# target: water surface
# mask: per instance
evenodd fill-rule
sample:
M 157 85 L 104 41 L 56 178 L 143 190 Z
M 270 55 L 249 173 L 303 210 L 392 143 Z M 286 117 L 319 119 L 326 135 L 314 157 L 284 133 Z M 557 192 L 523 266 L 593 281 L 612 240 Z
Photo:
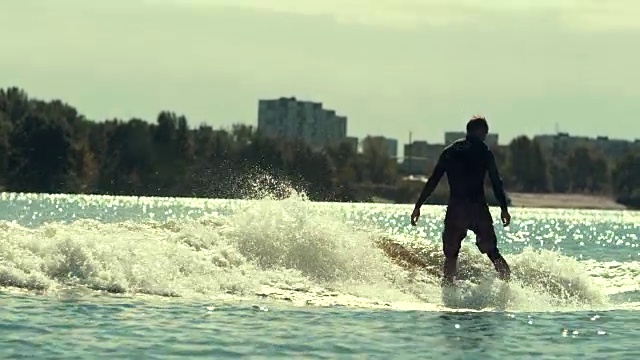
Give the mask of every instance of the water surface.
M 471 233 L 461 255 L 459 290 L 442 292 L 439 287 L 440 237 L 444 207 L 425 205 L 419 228 L 407 224 L 411 207 L 396 205 L 311 203 L 297 195 L 285 200 L 249 201 L 1 194 L 0 203 L 0 298 L 5 308 L 0 317 L 0 357 L 71 358 L 288 358 L 428 358 L 469 359 L 540 358 L 637 359 L 640 352 L 637 342 L 640 301 L 640 275 L 639 256 L 640 215 L 634 212 L 525 209 L 512 209 L 513 225 L 506 229 L 496 225 L 503 252 L 514 270 L 514 281 L 507 285 L 496 279 L 490 263 L 476 251 Z M 411 249 L 429 265 L 423 269 L 409 269 L 393 262 L 375 245 L 382 241 L 397 243 Z

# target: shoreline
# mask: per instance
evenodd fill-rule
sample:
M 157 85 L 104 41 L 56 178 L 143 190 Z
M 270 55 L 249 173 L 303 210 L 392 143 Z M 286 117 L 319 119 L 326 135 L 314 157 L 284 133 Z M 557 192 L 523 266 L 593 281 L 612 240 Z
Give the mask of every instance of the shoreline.
M 574 209 L 601 210 L 627 210 L 628 208 L 621 204 L 617 203 L 612 199 L 606 196 L 596 195 L 571 194 L 555 193 L 544 194 L 526 193 L 517 193 L 508 193 L 508 196 L 511 200 L 511 207 L 528 208 Z

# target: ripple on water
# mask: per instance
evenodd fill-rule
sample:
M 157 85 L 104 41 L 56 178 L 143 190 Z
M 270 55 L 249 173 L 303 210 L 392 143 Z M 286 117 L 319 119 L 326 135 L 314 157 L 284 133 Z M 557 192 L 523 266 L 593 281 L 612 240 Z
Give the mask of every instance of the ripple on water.
M 0 253 L 0 284 L 19 288 L 5 289 L 0 296 L 11 310 L 3 312 L 0 323 L 11 335 L 0 341 L 7 353 L 69 356 L 89 354 L 122 357 L 174 355 L 187 357 L 232 356 L 261 353 L 273 356 L 350 356 L 367 354 L 384 358 L 409 355 L 407 349 L 432 356 L 480 355 L 496 358 L 531 356 L 574 358 L 578 346 L 582 357 L 615 356 L 622 359 L 635 359 L 636 311 L 640 306 L 638 243 L 640 216 L 632 212 L 513 209 L 513 226 L 496 229 L 518 280 L 506 290 L 492 279 L 490 264 L 471 245 L 464 248 L 461 258 L 462 292 L 443 295 L 436 284 L 440 265 L 439 242 L 444 207 L 425 207 L 419 228 L 407 225 L 410 206 L 358 204 L 310 204 L 302 198 L 256 202 L 222 200 L 13 194 L 0 195 L 0 235 L 4 241 Z M 416 272 L 393 262 L 374 245 L 385 239 L 415 247 L 427 266 Z M 461 309 L 476 308 L 481 312 Z

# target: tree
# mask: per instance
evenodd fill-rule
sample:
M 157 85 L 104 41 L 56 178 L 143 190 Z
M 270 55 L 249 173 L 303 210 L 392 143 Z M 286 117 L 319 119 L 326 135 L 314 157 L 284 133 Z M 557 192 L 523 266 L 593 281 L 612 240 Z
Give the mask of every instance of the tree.
M 563 158 L 554 158 L 550 161 L 549 170 L 550 175 L 551 179 L 551 187 L 555 193 L 565 193 L 571 191 L 571 175 L 566 165 L 566 156 Z
M 613 193 L 620 202 L 636 206 L 636 207 L 640 206 L 640 177 L 640 151 L 630 151 L 617 162 L 612 172 L 613 184 Z
M 107 151 L 109 155 L 103 168 L 100 180 L 100 187 L 110 193 L 125 195 L 139 194 L 144 195 L 156 194 L 164 189 L 158 188 L 156 184 L 147 182 L 156 174 L 156 159 L 154 152 L 150 128 L 147 123 L 139 119 L 132 119 L 125 123 L 120 123 L 115 127 L 108 140 Z
M 606 188 L 609 176 L 609 171 L 607 162 L 603 155 L 594 151 L 594 150 L 585 146 L 579 146 L 572 150 L 566 160 L 566 166 L 568 171 L 572 191 L 593 193 L 594 192 L 601 192 Z
M 337 143 L 320 150 L 300 140 L 267 137 L 249 125 L 235 124 L 228 129 L 205 125 L 190 129 L 187 117 L 168 110 L 160 112 L 153 123 L 140 119 L 111 119 L 99 122 L 90 121 L 72 106 L 60 100 L 45 101 L 31 98 L 21 88 L 0 89 L 0 189 L 7 191 L 82 193 L 240 198 L 256 193 L 256 186 L 270 189 L 282 196 L 287 196 L 286 183 L 305 190 L 312 199 L 327 200 L 359 201 L 379 197 L 402 201 L 413 201 L 422 184 L 410 184 L 400 181 L 395 159 L 389 159 L 384 138 L 368 137 L 363 140 L 363 150 L 361 154 L 348 143 Z M 638 197 L 638 146 L 629 145 L 629 154 L 616 163 L 613 179 L 609 176 L 609 158 L 591 148 L 578 148 L 571 151 L 560 144 L 545 155 L 536 141 L 521 135 L 507 146 L 492 149 L 508 189 L 531 192 L 558 191 L 604 192 L 611 190 L 622 201 L 628 202 Z
M 389 157 L 386 144 L 383 138 L 367 136 L 363 141 L 362 146 L 362 156 L 370 181 L 375 184 L 391 184 L 395 183 L 398 171 L 397 170 L 397 162 Z
M 17 121 L 10 138 L 11 151 L 9 159 L 10 177 L 9 184 L 13 191 L 54 193 L 66 190 L 67 174 L 71 167 L 72 146 L 69 126 L 60 119 L 52 119 L 40 114 L 29 113 Z
M 8 119 L 8 116 L 4 113 L 0 112 L 0 190 L 4 190 L 2 185 L 6 183 L 9 173 L 9 159 L 11 150 L 10 139 L 12 131 L 12 126 Z
M 27 94 L 22 90 L 14 87 L 4 90 L 0 90 L 0 112 L 4 113 L 10 123 L 14 124 L 25 117 L 29 113 L 33 103 L 29 99 Z
M 547 192 L 549 189 L 549 170 L 546 159 L 537 141 L 533 141 L 525 136 L 521 136 L 512 140 L 508 147 L 510 155 L 509 158 L 509 182 L 515 185 L 518 190 L 526 192 Z

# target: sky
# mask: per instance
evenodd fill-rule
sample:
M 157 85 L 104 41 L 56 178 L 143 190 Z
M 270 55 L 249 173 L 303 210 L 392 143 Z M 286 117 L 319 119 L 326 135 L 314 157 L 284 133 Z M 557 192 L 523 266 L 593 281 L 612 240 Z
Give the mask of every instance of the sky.
M 2 0 L 0 7 L 0 87 L 19 86 L 36 98 L 64 100 L 92 119 L 141 117 L 153 122 L 162 109 L 186 115 L 192 127 L 205 123 L 221 128 L 236 123 L 257 124 L 257 99 L 290 96 L 323 103 L 325 107 L 347 116 L 349 136 L 384 135 L 406 143 L 411 131 L 413 139 L 442 143 L 445 131 L 461 131 L 470 115 L 484 115 L 503 144 L 518 136 L 564 131 L 572 134 L 629 139 L 640 138 L 640 126 L 635 122 L 640 110 L 640 48 L 637 44 L 640 37 L 640 1 L 630 0 L 279 0 Z

